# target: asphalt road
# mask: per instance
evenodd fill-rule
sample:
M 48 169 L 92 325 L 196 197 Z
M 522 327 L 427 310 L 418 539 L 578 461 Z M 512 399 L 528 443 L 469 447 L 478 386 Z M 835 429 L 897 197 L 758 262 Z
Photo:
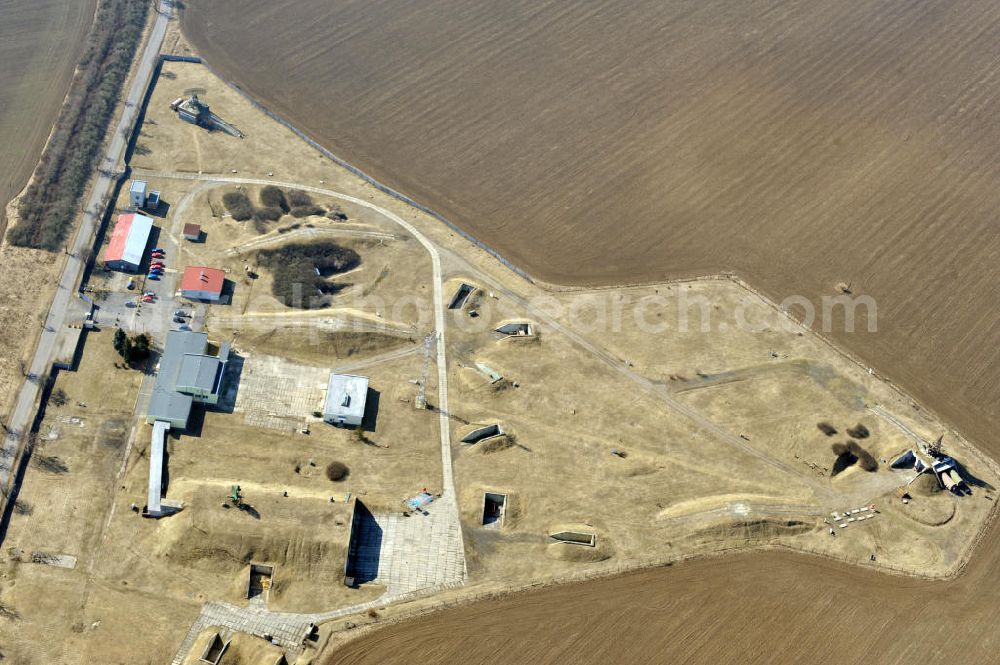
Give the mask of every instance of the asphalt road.
M 71 299 L 78 298 L 77 288 L 85 268 L 83 258 L 92 244 L 103 212 L 102 203 L 113 191 L 117 173 L 123 169 L 127 143 L 156 64 L 171 12 L 172 0 L 161 0 L 151 33 L 140 56 L 132 84 L 127 94 L 122 114 L 115 126 L 101 164 L 101 168 L 84 209 L 83 220 L 72 244 L 29 369 L 29 377 L 22 385 L 8 423 L 0 456 L 0 487 L 7 487 L 17 451 L 26 439 L 25 435 L 34 416 L 40 389 L 39 381 L 30 377 L 44 377 L 49 370 L 58 335 L 65 324 L 66 312 L 70 309 Z

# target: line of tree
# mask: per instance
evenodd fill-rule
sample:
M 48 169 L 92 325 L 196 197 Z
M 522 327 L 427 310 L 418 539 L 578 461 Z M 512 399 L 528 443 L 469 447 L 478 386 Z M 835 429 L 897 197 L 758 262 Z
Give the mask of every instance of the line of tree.
M 143 32 L 150 0 L 102 0 L 96 13 L 85 50 L 52 136 L 42 155 L 33 181 L 20 201 L 18 222 L 8 233 L 9 241 L 15 245 L 55 251 L 62 245 L 71 229 L 88 180 L 98 165 L 101 147 Z

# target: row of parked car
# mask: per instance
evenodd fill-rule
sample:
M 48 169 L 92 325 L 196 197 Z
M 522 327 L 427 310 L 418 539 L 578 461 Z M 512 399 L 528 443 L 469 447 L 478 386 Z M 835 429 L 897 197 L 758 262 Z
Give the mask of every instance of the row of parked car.
M 147 278 L 154 281 L 158 281 L 165 270 L 164 258 L 165 260 L 165 251 L 161 248 L 154 248 L 151 252 L 151 262 Z

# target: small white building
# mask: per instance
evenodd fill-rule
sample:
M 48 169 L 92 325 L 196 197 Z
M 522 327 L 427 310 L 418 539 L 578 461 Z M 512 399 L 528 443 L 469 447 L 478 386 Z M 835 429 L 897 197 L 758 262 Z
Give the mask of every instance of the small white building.
M 140 209 L 145 206 L 147 198 L 147 184 L 145 181 L 137 180 L 133 180 L 130 187 L 130 205 L 136 209 Z
M 323 420 L 334 425 L 359 426 L 364 418 L 369 381 L 367 377 L 339 374 L 331 374 L 323 410 Z

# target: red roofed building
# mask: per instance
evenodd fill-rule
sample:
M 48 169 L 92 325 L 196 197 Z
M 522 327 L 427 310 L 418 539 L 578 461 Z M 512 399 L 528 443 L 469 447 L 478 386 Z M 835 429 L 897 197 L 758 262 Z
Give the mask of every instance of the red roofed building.
M 182 234 L 185 239 L 196 242 L 201 240 L 201 227 L 199 224 L 191 223 L 185 223 Z
M 107 268 L 131 272 L 137 272 L 143 260 L 153 223 L 153 219 L 140 214 L 131 213 L 120 215 L 114 228 L 104 259 Z
M 184 270 L 181 286 L 181 296 L 191 299 L 216 302 L 220 300 L 226 275 L 223 270 L 214 268 L 197 266 L 189 266 Z

